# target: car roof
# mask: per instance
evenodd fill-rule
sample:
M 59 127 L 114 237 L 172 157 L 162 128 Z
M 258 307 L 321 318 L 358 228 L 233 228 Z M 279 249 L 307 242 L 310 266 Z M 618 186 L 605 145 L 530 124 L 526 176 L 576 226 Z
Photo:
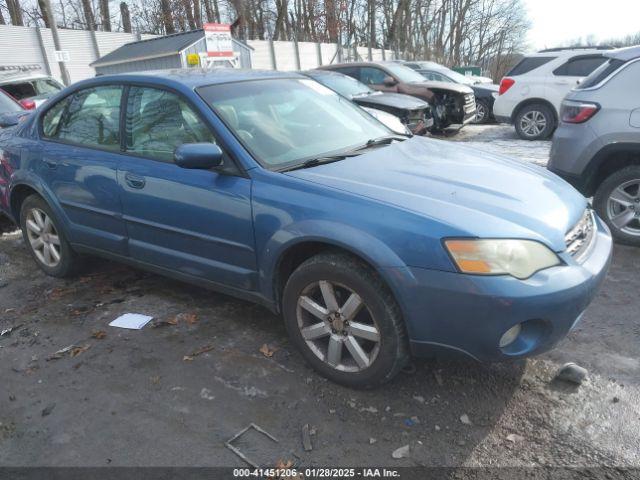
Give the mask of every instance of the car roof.
M 204 86 L 253 80 L 285 78 L 305 78 L 296 72 L 284 72 L 265 70 L 257 70 L 226 68 L 201 69 L 197 68 L 182 69 L 151 71 L 137 72 L 118 74 L 101 75 L 91 79 L 80 82 L 76 85 L 89 85 L 93 83 L 102 83 L 108 81 L 123 81 L 127 82 L 148 81 L 162 85 L 174 85 L 179 84 L 192 89 Z
M 44 79 L 53 78 L 45 74 L 24 74 L 24 71 L 19 73 L 15 73 L 2 75 L 0 73 L 0 84 L 3 85 L 15 83 L 25 82 L 40 79 Z
M 593 47 L 580 47 L 554 48 L 546 49 L 536 52 L 524 54 L 523 58 L 536 57 L 560 57 L 580 55 L 587 55 L 596 54 L 607 55 L 608 52 L 611 51 L 611 47 L 601 47 L 595 46 Z
M 631 60 L 640 57 L 640 45 L 635 45 L 637 46 L 633 46 L 612 50 L 605 53 L 606 57 L 617 59 L 624 61 Z

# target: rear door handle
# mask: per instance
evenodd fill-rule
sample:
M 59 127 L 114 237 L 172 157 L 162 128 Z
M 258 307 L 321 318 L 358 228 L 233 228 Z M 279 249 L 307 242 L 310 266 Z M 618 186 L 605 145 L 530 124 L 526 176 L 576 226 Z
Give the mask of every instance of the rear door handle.
M 129 187 L 136 189 L 140 189 L 144 188 L 146 182 L 144 178 L 140 176 L 129 173 L 125 173 L 125 181 Z

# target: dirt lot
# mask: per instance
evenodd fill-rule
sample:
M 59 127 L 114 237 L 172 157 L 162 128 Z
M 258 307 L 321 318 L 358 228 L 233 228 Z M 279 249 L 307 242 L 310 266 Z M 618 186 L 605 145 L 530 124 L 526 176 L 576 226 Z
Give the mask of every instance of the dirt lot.
M 253 421 L 280 441 L 276 443 L 254 432 L 242 438 L 238 446 L 259 463 L 273 465 L 279 457 L 305 465 L 552 466 L 640 466 L 640 274 L 640 250 L 616 246 L 611 275 L 579 326 L 555 351 L 533 360 L 497 365 L 435 360 L 421 361 L 390 384 L 375 391 L 354 391 L 329 383 L 311 371 L 288 343 L 281 320 L 262 308 L 235 299 L 100 260 L 90 260 L 82 277 L 67 281 L 49 278 L 40 272 L 28 256 L 19 233 L 0 236 L 0 330 L 17 327 L 0 337 L 0 465 L 93 466 L 245 466 L 223 443 Z M 517 140 L 509 127 L 469 127 L 453 140 L 513 155 L 544 164 L 549 143 L 528 144 Z M 109 327 L 107 323 L 126 311 L 153 315 L 160 326 L 131 331 Z M 557 367 L 571 360 L 589 369 L 589 379 L 579 388 L 552 381 Z M 305 452 L 300 437 L 304 424 L 310 425 L 313 450 Z M 410 458 L 393 459 L 392 451 L 409 444 Z M 72 345 L 77 347 L 56 357 L 55 352 Z

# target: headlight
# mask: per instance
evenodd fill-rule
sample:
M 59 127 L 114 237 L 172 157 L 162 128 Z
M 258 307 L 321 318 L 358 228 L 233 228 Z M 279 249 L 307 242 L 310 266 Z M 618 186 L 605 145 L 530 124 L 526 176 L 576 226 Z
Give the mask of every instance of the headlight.
M 537 241 L 509 239 L 451 239 L 444 242 L 446 247 L 458 268 L 463 273 L 482 275 L 494 275 L 507 274 L 519 279 L 526 279 L 538 271 L 562 263 L 557 255 L 547 247 Z
M 367 107 L 361 107 L 394 132 L 405 135 L 411 135 L 411 131 L 404 125 L 398 117 L 389 113 L 380 110 Z

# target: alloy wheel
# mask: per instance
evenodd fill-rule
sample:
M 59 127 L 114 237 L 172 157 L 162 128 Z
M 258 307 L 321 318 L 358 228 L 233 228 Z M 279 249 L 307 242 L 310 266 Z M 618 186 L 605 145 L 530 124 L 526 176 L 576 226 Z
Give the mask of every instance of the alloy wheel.
M 61 247 L 59 235 L 50 217 L 43 211 L 37 208 L 31 208 L 27 214 L 26 223 L 27 236 L 33 251 L 38 260 L 47 267 L 54 268 L 58 266 L 61 261 Z
M 487 115 L 486 109 L 483 103 L 479 102 L 476 105 L 476 116 L 474 122 L 477 123 L 482 123 L 485 119 L 486 113 Z
M 640 236 L 640 179 L 635 179 L 623 183 L 613 190 L 607 201 L 607 216 L 612 225 L 620 231 L 633 236 Z
M 298 297 L 297 310 L 297 321 L 300 332 L 307 346 L 323 362 L 335 369 L 347 372 L 359 372 L 369 367 L 375 360 L 380 349 L 381 335 L 377 323 L 370 310 L 359 295 L 347 286 L 327 281 L 318 281 L 307 286 Z
M 541 111 L 535 110 L 531 110 L 524 114 L 520 119 L 520 127 L 522 132 L 527 136 L 531 137 L 535 137 L 541 134 L 545 129 L 547 125 L 547 120 L 545 116 Z

